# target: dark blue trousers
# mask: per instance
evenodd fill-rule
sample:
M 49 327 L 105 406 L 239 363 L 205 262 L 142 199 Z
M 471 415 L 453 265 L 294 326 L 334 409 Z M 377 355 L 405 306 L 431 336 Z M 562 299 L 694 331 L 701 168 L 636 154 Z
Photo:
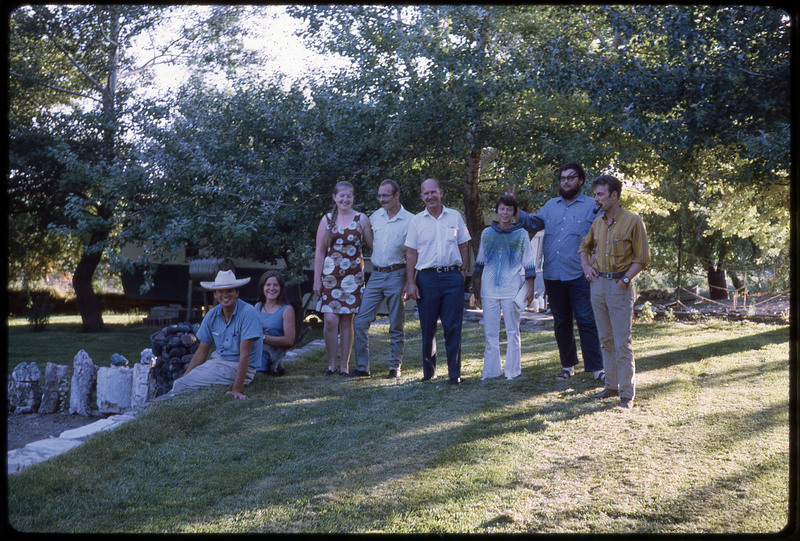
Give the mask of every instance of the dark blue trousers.
M 416 273 L 416 282 L 420 297 L 417 301 L 422 337 L 423 359 L 423 376 L 427 378 L 436 375 L 436 342 L 437 320 L 441 320 L 444 334 L 449 378 L 459 378 L 461 371 L 461 337 L 464 307 L 464 278 L 459 271 L 440 273 L 433 271 L 424 271 Z
M 554 321 L 554 329 L 562 367 L 566 368 L 578 365 L 577 349 L 573 324 L 573 317 L 577 324 L 585 370 L 589 372 L 603 369 L 603 363 L 598 334 L 591 302 L 590 283 L 582 276 L 576 279 L 567 281 L 555 280 L 544 280 L 548 300 Z

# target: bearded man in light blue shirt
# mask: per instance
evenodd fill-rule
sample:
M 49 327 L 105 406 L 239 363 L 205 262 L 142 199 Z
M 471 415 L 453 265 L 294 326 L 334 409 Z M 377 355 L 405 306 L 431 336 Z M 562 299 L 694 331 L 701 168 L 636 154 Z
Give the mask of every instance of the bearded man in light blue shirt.
M 560 355 L 561 371 L 556 377 L 562 380 L 568 379 L 574 375 L 578 359 L 573 323 L 573 318 L 578 327 L 585 371 L 592 373 L 595 380 L 605 382 L 605 376 L 599 340 L 590 298 L 590 286 L 584 274 L 578 252 L 581 242 L 597 216 L 597 206 L 593 199 L 582 192 L 586 174 L 580 164 L 569 162 L 559 168 L 559 197 L 551 199 L 534 215 L 520 210 L 518 219 L 524 228 L 532 234 L 544 229 L 544 252 L 543 276 L 547 297 L 554 321 L 554 331 Z

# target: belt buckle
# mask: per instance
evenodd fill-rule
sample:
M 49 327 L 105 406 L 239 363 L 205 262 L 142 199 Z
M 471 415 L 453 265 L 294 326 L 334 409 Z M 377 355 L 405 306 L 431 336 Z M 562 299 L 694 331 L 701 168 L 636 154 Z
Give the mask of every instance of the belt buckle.
M 607 272 L 609 273 L 605 273 L 605 278 L 609 280 L 613 280 L 613 273 L 611 272 Z
M 441 274 L 447 272 L 447 267 L 435 267 L 436 272 Z

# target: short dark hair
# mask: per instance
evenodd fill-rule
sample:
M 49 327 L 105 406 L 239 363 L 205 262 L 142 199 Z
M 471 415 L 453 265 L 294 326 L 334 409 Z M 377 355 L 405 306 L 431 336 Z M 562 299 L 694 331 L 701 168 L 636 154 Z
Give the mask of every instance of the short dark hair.
M 497 197 L 495 208 L 495 212 L 497 212 L 500 204 L 513 207 L 515 215 L 519 209 L 519 205 L 515 197 L 509 194 L 503 194 Z
M 381 182 L 379 186 L 388 185 L 390 185 L 395 193 L 398 193 L 400 190 L 399 184 L 395 181 L 391 179 L 386 179 Z
M 277 300 L 280 305 L 284 305 L 288 304 L 286 293 L 285 281 L 281 273 L 276 270 L 268 270 L 263 273 L 259 281 L 258 292 L 258 300 L 264 304 L 266 301 L 266 296 L 264 292 L 264 288 L 267 280 L 272 277 L 275 277 L 280 287 L 280 292 Z
M 563 171 L 570 169 L 574 170 L 577 174 L 582 186 L 585 182 L 585 172 L 581 165 L 575 162 L 568 162 L 561 165 L 558 172 L 559 177 Z
M 605 174 L 599 176 L 592 181 L 591 186 L 594 190 L 598 185 L 602 185 L 607 186 L 609 191 L 609 195 L 616 191 L 618 195 L 618 197 L 621 196 L 622 184 L 620 180 L 615 177 L 610 175 Z

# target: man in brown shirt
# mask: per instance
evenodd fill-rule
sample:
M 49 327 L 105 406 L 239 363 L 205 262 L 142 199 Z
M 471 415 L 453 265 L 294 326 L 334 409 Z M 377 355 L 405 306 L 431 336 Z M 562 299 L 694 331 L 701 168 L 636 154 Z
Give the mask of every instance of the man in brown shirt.
M 618 179 L 609 175 L 602 175 L 591 181 L 596 203 L 604 213 L 595 219 L 579 250 L 583 270 L 591 288 L 591 300 L 601 344 L 601 349 L 606 377 L 604 390 L 593 397 L 601 399 L 618 396 L 620 400 L 619 406 L 628 409 L 632 408 L 635 394 L 635 366 L 631 340 L 633 309 L 636 296 L 632 281 L 651 262 L 644 223 L 639 216 L 622 208 L 619 203 L 622 186 Z M 595 255 L 593 266 L 590 260 Z

